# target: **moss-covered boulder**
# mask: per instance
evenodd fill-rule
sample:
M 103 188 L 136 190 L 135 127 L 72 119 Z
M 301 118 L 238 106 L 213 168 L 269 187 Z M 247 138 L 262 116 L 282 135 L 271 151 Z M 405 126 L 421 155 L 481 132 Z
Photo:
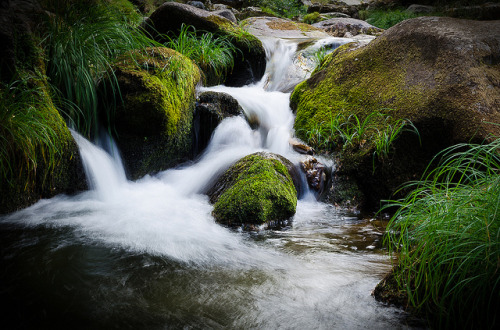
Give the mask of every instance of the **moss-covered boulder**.
M 160 48 L 148 48 L 143 51 L 134 51 L 121 57 L 114 65 L 114 69 L 123 102 L 119 103 L 115 112 L 110 118 L 103 116 L 105 120 L 110 120 L 110 125 L 116 134 L 117 143 L 121 151 L 127 173 L 130 178 L 137 179 L 149 173 L 160 171 L 176 165 L 192 156 L 193 137 L 192 132 L 192 124 L 195 106 L 195 88 L 200 82 L 200 73 L 198 68 L 191 60 L 171 49 L 159 47 Z
M 199 33 L 208 32 L 228 38 L 231 43 L 238 49 L 233 52 L 234 60 L 234 66 L 224 81 L 224 84 L 228 86 L 242 86 L 259 80 L 264 75 L 266 62 L 266 58 L 265 51 L 259 39 L 241 29 L 238 25 L 224 17 L 215 13 L 184 4 L 172 2 L 167 2 L 154 11 L 146 21 L 142 24 L 142 28 L 157 41 L 164 42 L 163 35 L 168 34 L 174 36 L 178 34 L 182 24 L 194 26 Z
M 265 152 L 260 152 L 246 156 L 229 168 L 218 180 L 208 193 L 211 203 L 214 203 L 214 209 L 212 213 L 217 222 L 228 225 L 259 225 L 287 220 L 295 214 L 297 201 L 297 192 L 294 183 L 285 163 L 291 163 L 281 156 Z
M 77 146 L 68 128 L 52 102 L 45 72 L 45 55 L 39 46 L 40 40 L 33 31 L 43 12 L 35 1 L 26 1 L 22 3 L 10 2 L 0 8 L 0 39 L 3 45 L 0 54 L 0 214 L 11 212 L 30 205 L 43 198 L 49 198 L 61 193 L 70 193 L 80 190 L 86 189 L 86 182 Z
M 356 117 L 362 122 L 372 114 L 382 114 L 387 116 L 372 115 L 372 132 L 385 132 L 398 120 L 409 119 L 419 131 L 420 140 L 415 133 L 405 132 L 392 144 L 389 156 L 382 159 L 374 156 L 375 148 L 374 133 L 351 144 L 329 146 L 330 151 L 341 151 L 337 175 L 352 178 L 363 192 L 366 206 L 377 207 L 381 199 L 389 198 L 399 185 L 409 180 L 419 178 L 429 161 L 437 152 L 450 145 L 467 141 L 481 142 L 493 135 L 500 136 L 500 126 L 490 123 L 500 123 L 500 21 L 485 22 L 433 17 L 422 17 L 403 22 L 389 29 L 367 46 L 358 48 L 355 44 L 344 45 L 329 56 L 311 78 L 298 85 L 291 96 L 291 105 L 296 112 L 295 129 L 300 138 L 318 148 L 311 139 L 315 130 L 329 130 L 332 122 L 338 116 L 343 118 Z

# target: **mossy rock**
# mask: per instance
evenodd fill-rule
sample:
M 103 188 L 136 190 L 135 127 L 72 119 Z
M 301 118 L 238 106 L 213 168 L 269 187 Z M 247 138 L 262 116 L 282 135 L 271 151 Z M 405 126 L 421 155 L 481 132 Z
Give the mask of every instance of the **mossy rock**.
M 423 17 L 405 21 L 389 29 L 365 47 L 357 47 L 354 43 L 341 46 L 328 57 L 310 78 L 297 86 L 291 96 L 291 106 L 296 112 L 295 129 L 299 137 L 309 143 L 307 132 L 330 122 L 338 113 L 346 117 L 354 113 L 362 120 L 373 113 L 383 113 L 391 116 L 392 121 L 381 121 L 374 129 L 381 131 L 398 119 L 410 119 L 419 131 L 420 139 L 413 133 L 402 134 L 392 147 L 393 151 L 387 160 L 374 159 L 374 142 L 369 141 L 349 146 L 343 150 L 335 149 L 329 152 L 340 152 L 339 166 L 336 175 L 347 175 L 356 182 L 365 195 L 366 207 L 379 207 L 379 200 L 389 198 L 399 185 L 409 180 L 419 179 L 431 158 L 438 152 L 448 146 L 463 142 L 479 142 L 500 134 L 500 126 L 490 123 L 500 123 L 500 21 L 488 22 L 469 21 L 449 18 Z
M 232 166 L 219 178 L 214 186 L 208 193 L 210 200 L 214 205 L 213 215 L 217 222 L 228 225 L 257 225 L 277 223 L 291 218 L 296 213 L 297 191 L 291 176 L 284 163 L 289 162 L 281 156 L 265 152 L 259 152 L 244 157 Z
M 234 68 L 227 70 L 229 73 L 222 82 L 228 86 L 242 86 L 260 80 L 264 74 L 266 63 L 266 55 L 261 41 L 257 38 L 241 29 L 238 25 L 224 17 L 208 11 L 184 4 L 173 2 L 167 2 L 154 11 L 150 16 L 142 25 L 143 30 L 159 42 L 165 42 L 163 35 L 168 34 L 172 36 L 177 36 L 181 28 L 182 24 L 194 26 L 198 33 L 209 32 L 219 36 L 227 37 L 232 44 L 238 49 L 233 52 L 234 60 Z
M 35 2 L 26 2 L 23 7 L 15 3 L 11 3 L 0 10 L 0 39 L 3 43 L 0 71 L 0 149 L 1 160 L 0 183 L 0 214 L 11 212 L 28 206 L 44 198 L 49 198 L 62 193 L 72 193 L 87 188 L 83 168 L 77 146 L 66 124 L 52 102 L 45 72 L 45 55 L 39 46 L 40 40 L 33 32 L 33 27 L 37 21 L 40 8 Z M 47 134 L 51 137 L 43 141 L 37 138 L 42 134 Z M 5 90 L 13 86 L 18 86 L 15 92 Z M 21 94 L 29 94 L 29 98 L 23 99 Z
M 132 179 L 137 179 L 147 174 L 164 170 L 188 159 L 192 156 L 193 137 L 192 132 L 192 124 L 195 106 L 195 90 L 200 81 L 200 73 L 198 68 L 190 59 L 171 49 L 158 47 L 128 53 L 119 58 L 114 65 L 114 70 L 123 101 L 118 104 L 115 113 L 107 117 L 107 112 L 101 111 L 102 119 L 108 121 L 116 136 L 116 140 L 121 152 L 128 176 Z M 106 84 L 101 87 L 105 88 Z

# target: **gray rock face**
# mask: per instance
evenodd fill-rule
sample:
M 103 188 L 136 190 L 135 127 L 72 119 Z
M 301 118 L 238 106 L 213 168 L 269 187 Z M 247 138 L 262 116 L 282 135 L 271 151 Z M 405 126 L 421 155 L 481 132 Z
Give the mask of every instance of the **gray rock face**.
M 307 12 L 310 13 L 316 12 L 323 13 L 334 12 L 338 12 L 349 15 L 350 16 L 357 16 L 358 11 L 356 6 L 348 5 L 347 4 L 342 2 L 338 2 L 337 4 L 324 4 L 314 3 L 310 6 L 308 7 Z
M 291 39 L 316 39 L 325 38 L 329 36 L 327 33 L 316 27 L 303 23 L 299 23 L 286 19 L 271 17 L 253 17 L 245 20 L 245 29 L 249 32 L 257 36 L 264 37 L 269 37 Z
M 331 35 L 335 37 L 351 37 L 359 34 L 376 35 L 380 34 L 384 31 L 382 29 L 375 27 L 368 23 L 364 21 L 352 18 L 331 18 L 331 19 L 323 21 L 313 24 L 313 26 L 323 30 L 327 32 Z
M 229 9 L 224 9 L 220 10 L 216 10 L 212 12 L 217 15 L 225 18 L 234 23 L 237 23 L 237 20 L 235 14 Z

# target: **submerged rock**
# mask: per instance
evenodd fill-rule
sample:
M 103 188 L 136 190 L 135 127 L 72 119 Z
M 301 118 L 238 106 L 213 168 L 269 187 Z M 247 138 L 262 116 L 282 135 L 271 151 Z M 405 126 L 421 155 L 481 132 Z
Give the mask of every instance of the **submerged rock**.
M 347 116 L 355 114 L 362 120 L 374 113 L 383 113 L 390 116 L 389 120 L 374 121 L 373 131 L 384 132 L 397 120 L 410 119 L 417 128 L 420 136 L 410 132 L 403 132 L 391 146 L 391 155 L 383 160 L 374 156 L 375 148 L 373 137 L 345 147 L 340 156 L 337 174 L 352 179 L 365 195 L 366 207 L 378 207 L 380 199 L 387 199 L 402 183 L 419 178 L 430 160 L 437 152 L 450 145 L 463 142 L 480 142 L 491 137 L 500 135 L 500 126 L 489 123 L 500 123 L 500 21 L 481 22 L 448 18 L 422 17 L 405 21 L 389 29 L 365 47 L 358 47 L 354 44 L 343 45 L 328 56 L 319 70 L 309 79 L 296 87 L 291 97 L 291 106 L 296 112 L 295 129 L 299 137 L 308 143 L 305 133 L 339 114 Z
M 116 141 L 122 153 L 125 168 L 130 178 L 137 179 L 147 174 L 164 170 L 190 158 L 192 154 L 193 139 L 192 134 L 192 124 L 195 107 L 195 89 L 201 78 L 198 68 L 191 60 L 173 50 L 161 48 L 149 48 L 143 51 L 135 51 L 121 57 L 114 66 L 114 70 L 124 103 L 118 105 L 116 112 L 112 118 L 107 119 L 116 132 Z
M 244 31 L 236 24 L 232 21 L 228 19 L 225 10 L 218 13 L 204 10 L 184 4 L 173 2 L 167 2 L 162 5 L 155 11 L 151 15 L 142 25 L 143 29 L 156 40 L 162 42 L 164 34 L 177 35 L 182 25 L 182 24 L 194 26 L 199 33 L 210 32 L 216 35 L 227 37 L 232 44 L 238 49 L 233 53 L 234 59 L 234 68 L 228 68 L 230 73 L 225 77 L 224 84 L 228 86 L 242 86 L 259 80 L 264 75 L 266 62 L 265 51 L 259 39 L 252 35 Z
M 286 164 L 293 166 L 290 162 L 281 156 L 265 152 L 259 152 L 244 157 L 228 169 L 217 181 L 208 193 L 210 200 L 214 205 L 213 215 L 217 222 L 228 225 L 259 225 L 287 220 L 295 214 L 297 201 L 297 191 Z

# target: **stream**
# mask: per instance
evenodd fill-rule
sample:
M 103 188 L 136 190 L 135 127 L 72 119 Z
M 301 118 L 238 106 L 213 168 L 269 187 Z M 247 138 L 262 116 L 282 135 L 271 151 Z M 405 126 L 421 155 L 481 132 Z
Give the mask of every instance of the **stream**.
M 268 53 L 268 71 L 260 83 L 240 88 L 220 86 L 200 89 L 227 92 L 237 99 L 248 116 L 258 118 L 259 129 L 251 129 L 243 117 L 227 118 L 218 126 L 206 150 L 195 162 L 132 182 L 127 180 L 116 147 L 112 143 L 100 148 L 73 132 L 79 147 L 91 190 L 72 196 L 60 195 L 17 212 L 0 217 L 0 298 L 2 302 L 2 328 L 139 329 L 408 329 L 405 312 L 375 301 L 370 293 L 391 267 L 391 261 L 381 246 L 382 227 L 379 223 L 317 201 L 311 192 L 304 193 L 298 201 L 297 212 L 288 225 L 280 229 L 265 229 L 249 232 L 224 227 L 215 223 L 211 213 L 212 207 L 203 193 L 218 175 L 243 156 L 262 150 L 278 153 L 297 163 L 302 157 L 291 149 L 288 142 L 293 133 L 293 115 L 288 105 L 290 93 L 280 92 L 280 84 L 296 48 L 296 44 L 273 40 L 265 42 Z

